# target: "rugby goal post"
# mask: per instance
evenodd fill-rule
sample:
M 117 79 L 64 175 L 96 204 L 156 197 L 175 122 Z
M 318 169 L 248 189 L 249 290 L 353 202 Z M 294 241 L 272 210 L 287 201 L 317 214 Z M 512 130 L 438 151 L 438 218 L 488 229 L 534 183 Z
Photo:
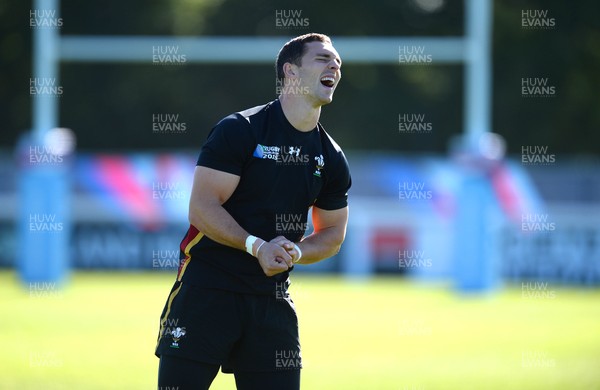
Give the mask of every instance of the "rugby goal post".
M 147 62 L 151 60 L 153 46 L 176 46 L 186 53 L 186 61 L 192 63 L 273 63 L 275 55 L 288 37 L 222 37 L 116 36 L 61 36 L 59 28 L 38 28 L 33 31 L 33 78 L 48 79 L 59 85 L 59 63 L 64 62 Z M 490 65 L 492 10 L 492 0 L 465 0 L 465 36 L 458 37 L 333 37 L 337 49 L 346 63 L 398 64 L 398 48 L 412 46 L 425 47 L 433 63 L 461 63 L 465 66 L 464 93 L 465 143 L 472 143 L 482 134 L 490 131 Z M 65 191 L 68 193 L 65 176 L 56 170 L 42 172 L 35 166 L 22 173 L 26 180 L 40 180 L 46 183 L 47 191 L 35 192 L 35 185 L 20 186 L 20 197 L 23 201 L 19 218 L 19 248 L 28 248 L 29 255 L 18 259 L 21 278 L 26 281 L 53 281 L 63 278 L 68 269 L 68 242 L 69 222 Z M 487 255 L 480 245 L 471 244 L 485 240 L 487 231 L 476 228 L 482 225 L 484 216 L 468 213 L 468 217 L 457 235 L 457 245 L 465 249 L 460 263 L 462 269 L 486 269 L 482 272 L 456 272 L 456 283 L 459 289 L 485 290 L 492 287 L 494 278 L 489 279 L 489 266 L 485 264 Z M 346 250 L 354 255 L 344 257 L 342 269 L 349 275 L 370 275 L 373 271 L 373 263 L 370 253 L 362 246 L 365 221 L 350 220 Z M 32 144 L 41 145 L 48 131 L 57 127 L 60 100 L 52 96 L 32 95 Z M 63 234 L 44 232 L 33 235 L 29 229 L 30 216 L 37 213 L 63 217 Z M 56 17 L 60 17 L 60 0 L 34 0 L 34 10 L 49 10 Z M 467 208 L 475 201 L 467 196 L 459 200 L 459 208 Z M 485 186 L 485 182 L 480 180 L 474 185 Z M 56 201 L 60 195 L 64 201 Z

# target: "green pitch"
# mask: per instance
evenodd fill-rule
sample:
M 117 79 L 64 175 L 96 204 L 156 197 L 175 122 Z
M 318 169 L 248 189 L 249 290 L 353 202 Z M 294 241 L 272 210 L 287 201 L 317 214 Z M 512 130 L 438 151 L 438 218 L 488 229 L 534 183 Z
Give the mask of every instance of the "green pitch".
M 299 315 L 304 364 L 302 389 L 395 389 L 600 389 L 600 290 L 563 289 L 551 286 L 514 286 L 494 295 L 482 297 L 463 297 L 453 294 L 444 286 L 419 284 L 396 278 L 377 278 L 363 283 L 346 283 L 343 278 L 295 276 L 291 290 Z M 158 359 L 153 356 L 159 315 L 173 280 L 172 274 L 100 273 L 75 273 L 64 290 L 47 285 L 20 286 L 13 272 L 0 272 L 0 389 L 65 389 L 155 389 Z M 235 389 L 232 375 L 218 374 L 212 389 Z

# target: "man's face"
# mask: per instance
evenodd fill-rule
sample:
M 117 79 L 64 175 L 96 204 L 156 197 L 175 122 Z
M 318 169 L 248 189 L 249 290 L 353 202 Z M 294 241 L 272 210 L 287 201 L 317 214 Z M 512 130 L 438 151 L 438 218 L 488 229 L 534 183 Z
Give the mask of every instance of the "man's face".
M 302 58 L 300 67 L 295 67 L 297 70 L 298 83 L 305 92 L 307 98 L 316 106 L 321 106 L 330 103 L 332 100 L 334 91 L 341 77 L 341 60 L 339 55 L 331 44 L 316 41 L 305 44 L 305 53 Z

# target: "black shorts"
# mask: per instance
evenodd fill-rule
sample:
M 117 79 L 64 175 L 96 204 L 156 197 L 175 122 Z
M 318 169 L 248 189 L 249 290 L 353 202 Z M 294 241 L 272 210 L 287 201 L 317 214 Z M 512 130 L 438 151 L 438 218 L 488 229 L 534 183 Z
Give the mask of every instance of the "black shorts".
M 170 355 L 207 363 L 222 365 L 222 372 L 297 370 L 301 368 L 301 356 L 298 329 L 298 321 L 293 302 L 287 293 L 275 295 L 253 295 L 221 290 L 201 288 L 180 282 L 176 282 L 169 295 L 161 316 L 159 335 L 155 355 Z

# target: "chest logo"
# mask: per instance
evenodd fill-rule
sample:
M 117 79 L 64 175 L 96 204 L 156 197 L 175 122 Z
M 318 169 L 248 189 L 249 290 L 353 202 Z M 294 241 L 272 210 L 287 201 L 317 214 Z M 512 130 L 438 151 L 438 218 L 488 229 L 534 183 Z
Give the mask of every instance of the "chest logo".
M 324 159 L 322 154 L 320 155 L 315 157 L 316 163 L 316 168 L 314 173 L 313 174 L 314 176 L 321 177 L 321 171 L 324 167 L 325 164 Z
M 257 146 L 254 152 L 253 151 L 253 156 L 262 159 L 267 159 L 278 160 L 279 158 L 280 151 L 280 147 L 276 146 L 269 146 L 258 144 L 257 145 Z
M 302 146 L 281 146 L 281 152 L 279 158 L 277 162 L 282 165 L 308 165 L 310 161 L 310 156 L 305 153 L 301 153 Z
M 288 154 L 291 155 L 296 156 L 294 157 L 299 157 L 299 152 L 300 154 L 301 147 L 297 147 L 291 146 L 289 148 Z
M 302 149 L 302 146 L 269 146 L 258 144 L 253 152 L 253 156 L 260 159 L 265 159 L 274 160 L 279 165 L 308 165 L 310 161 L 309 155 L 305 153 L 301 153 Z

